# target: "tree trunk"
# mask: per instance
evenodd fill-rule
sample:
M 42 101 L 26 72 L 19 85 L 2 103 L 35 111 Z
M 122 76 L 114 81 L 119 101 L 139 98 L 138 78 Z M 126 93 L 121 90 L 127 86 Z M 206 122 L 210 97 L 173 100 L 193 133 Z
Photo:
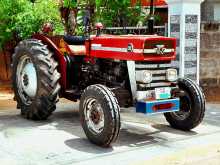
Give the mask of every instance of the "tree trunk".
M 11 77 L 11 68 L 10 70 L 11 59 L 10 54 L 6 51 L 1 51 L 0 54 L 0 80 L 3 81 L 10 81 Z
M 60 10 L 62 22 L 64 26 L 65 32 L 66 34 L 70 35 L 74 35 L 75 33 L 76 28 L 77 24 L 77 16 L 78 10 L 76 8 L 74 9 L 64 7 L 60 7 Z

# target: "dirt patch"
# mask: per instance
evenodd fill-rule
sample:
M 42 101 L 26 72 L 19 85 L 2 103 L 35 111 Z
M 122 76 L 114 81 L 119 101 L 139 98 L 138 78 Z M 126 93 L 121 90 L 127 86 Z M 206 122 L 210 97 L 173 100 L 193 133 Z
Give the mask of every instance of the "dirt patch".
M 10 81 L 1 81 L 0 79 L 0 94 L 3 93 L 11 93 L 12 94 L 13 93 L 12 86 Z
M 16 108 L 17 104 L 14 100 L 10 99 L 12 100 L 0 100 L 0 111 L 4 109 Z

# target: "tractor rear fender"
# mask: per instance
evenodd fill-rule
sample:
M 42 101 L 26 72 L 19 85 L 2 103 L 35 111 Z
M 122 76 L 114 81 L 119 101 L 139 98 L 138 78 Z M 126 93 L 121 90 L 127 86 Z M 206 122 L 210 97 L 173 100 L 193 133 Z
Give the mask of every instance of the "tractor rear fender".
M 55 60 L 57 61 L 59 65 L 58 66 L 58 71 L 59 71 L 61 75 L 60 82 L 62 90 L 62 91 L 66 91 L 65 90 L 67 86 L 66 77 L 66 70 L 67 64 L 63 54 L 59 49 L 57 46 L 51 39 L 44 35 L 40 34 L 34 34 L 32 37 L 32 38 L 40 40 L 46 45 L 47 45 L 50 50 L 53 51 Z

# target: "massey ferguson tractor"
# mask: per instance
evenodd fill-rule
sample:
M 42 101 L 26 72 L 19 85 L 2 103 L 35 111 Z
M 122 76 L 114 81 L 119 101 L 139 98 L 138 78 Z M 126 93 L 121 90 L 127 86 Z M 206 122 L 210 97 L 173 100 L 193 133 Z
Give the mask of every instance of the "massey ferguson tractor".
M 136 112 L 148 115 L 154 114 L 163 113 L 169 124 L 174 128 L 186 131 L 193 129 L 200 124 L 204 116 L 205 108 L 205 98 L 199 86 L 192 80 L 185 78 L 178 78 L 178 71 L 172 67 L 171 63 L 176 57 L 176 39 L 154 35 L 106 35 L 100 33 L 102 27 L 101 24 L 97 24 L 97 34 L 86 37 L 74 36 L 62 36 L 58 37 L 41 34 L 35 34 L 29 39 L 20 42 L 15 49 L 13 57 L 13 86 L 18 106 L 21 110 L 21 115 L 27 119 L 36 120 L 45 120 L 55 111 L 58 98 L 65 98 L 76 102 L 80 100 L 79 112 L 81 124 L 86 135 L 91 142 L 98 145 L 107 147 L 118 138 L 120 128 L 120 107 L 135 107 Z

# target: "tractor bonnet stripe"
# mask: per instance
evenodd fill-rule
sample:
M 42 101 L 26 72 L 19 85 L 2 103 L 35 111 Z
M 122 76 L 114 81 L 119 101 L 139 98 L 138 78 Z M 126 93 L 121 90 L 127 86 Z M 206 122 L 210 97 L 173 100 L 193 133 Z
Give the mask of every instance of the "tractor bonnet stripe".
M 93 50 L 108 51 L 117 52 L 121 52 L 125 53 L 129 52 L 128 49 L 129 48 L 125 48 L 111 47 L 104 47 L 100 45 L 102 44 L 92 44 L 91 49 Z M 131 52 L 138 53 L 153 54 L 155 53 L 156 55 L 157 51 L 157 48 L 153 49 L 133 49 L 133 51 Z M 171 53 L 176 51 L 173 49 L 165 49 L 163 53 Z
M 128 48 L 124 48 L 110 47 L 104 47 L 100 46 L 92 45 L 91 49 L 94 50 L 109 51 L 116 52 L 120 52 L 127 53 L 128 52 Z M 143 53 L 143 49 L 133 49 L 133 51 L 131 52 L 138 53 Z

